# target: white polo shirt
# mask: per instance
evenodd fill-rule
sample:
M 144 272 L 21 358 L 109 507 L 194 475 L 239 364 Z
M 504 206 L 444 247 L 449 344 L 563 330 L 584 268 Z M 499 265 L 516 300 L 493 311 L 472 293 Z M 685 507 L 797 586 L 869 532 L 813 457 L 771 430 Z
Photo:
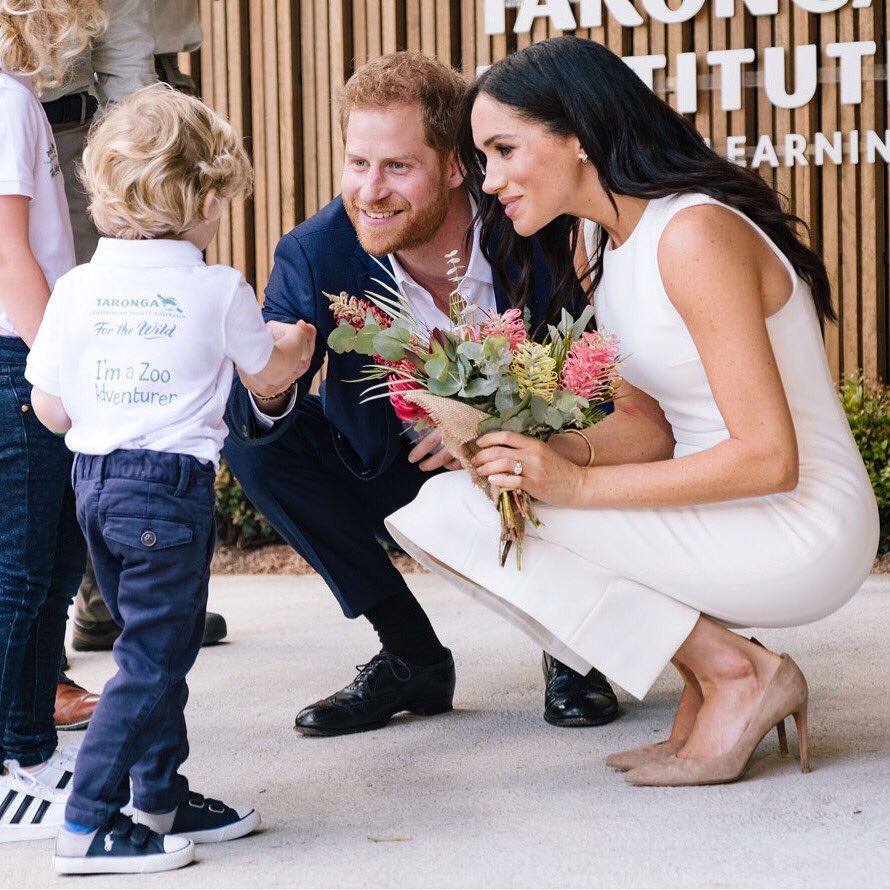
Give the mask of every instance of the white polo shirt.
M 58 278 L 75 265 L 74 244 L 63 180 L 52 132 L 30 79 L 0 71 L 0 196 L 16 195 L 29 198 L 29 240 L 32 252 L 52 289 Z M 0 293 L 0 336 L 14 337 L 19 336 L 4 309 Z
M 102 455 L 117 449 L 140 449 L 187 454 L 216 464 L 227 430 L 223 417 L 233 378 L 233 362 L 251 374 L 264 369 L 273 351 L 273 337 L 264 322 L 254 292 L 237 270 L 222 265 L 206 266 L 198 249 L 189 242 L 172 240 L 130 241 L 102 238 L 90 263 L 77 267 L 58 281 L 27 362 L 26 378 L 35 386 L 61 398 L 73 425 L 65 439 L 70 451 Z

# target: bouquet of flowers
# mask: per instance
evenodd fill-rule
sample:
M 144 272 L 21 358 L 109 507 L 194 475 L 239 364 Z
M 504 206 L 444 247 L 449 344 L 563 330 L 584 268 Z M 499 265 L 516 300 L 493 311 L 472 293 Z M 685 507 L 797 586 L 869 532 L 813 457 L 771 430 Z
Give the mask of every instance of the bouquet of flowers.
M 548 326 L 546 336 L 538 343 L 530 335 L 529 313 L 513 308 L 499 314 L 486 314 L 462 302 L 454 288 L 449 309 L 451 329 L 425 330 L 415 317 L 404 294 L 379 279 L 372 279 L 385 293 L 367 291 L 365 299 L 346 294 L 326 295 L 337 323 L 327 342 L 335 353 L 353 352 L 371 357 L 360 382 L 368 382 L 363 401 L 388 397 L 398 417 L 418 430 L 438 425 L 444 445 L 463 462 L 474 480 L 496 504 L 501 517 L 500 560 L 502 567 L 513 544 L 519 569 L 526 521 L 538 525 L 530 496 L 522 491 L 500 491 L 476 474 L 470 462 L 478 449 L 475 442 L 479 435 L 496 430 L 519 432 L 545 441 L 554 434 L 567 429 L 583 430 L 603 418 L 602 405 L 612 399 L 618 382 L 618 340 L 610 333 L 585 331 L 594 310 L 589 306 L 576 321 L 564 310 L 559 324 Z M 446 257 L 456 281 L 456 254 Z

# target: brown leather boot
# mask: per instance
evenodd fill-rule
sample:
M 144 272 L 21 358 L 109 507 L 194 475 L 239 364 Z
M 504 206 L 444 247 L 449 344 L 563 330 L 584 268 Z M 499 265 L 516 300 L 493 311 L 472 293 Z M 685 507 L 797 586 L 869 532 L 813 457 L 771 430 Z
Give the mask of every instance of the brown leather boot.
M 56 729 L 64 731 L 82 730 L 86 728 L 99 700 L 99 695 L 87 691 L 63 674 L 60 677 L 55 700 L 54 720 Z

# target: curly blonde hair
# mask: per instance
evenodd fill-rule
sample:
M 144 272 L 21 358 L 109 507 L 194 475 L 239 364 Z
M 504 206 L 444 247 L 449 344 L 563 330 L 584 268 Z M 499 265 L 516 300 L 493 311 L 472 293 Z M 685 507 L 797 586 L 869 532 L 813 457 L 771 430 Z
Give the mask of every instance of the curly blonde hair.
M 350 112 L 355 107 L 380 109 L 391 105 L 419 103 L 421 110 L 427 144 L 443 157 L 455 149 L 458 114 L 461 100 L 468 88 L 467 82 L 458 71 L 441 62 L 414 51 L 400 51 L 371 60 L 357 69 L 343 87 L 340 98 L 340 119 L 342 135 L 345 141 Z
M 107 25 L 107 16 L 96 0 L 0 0 L 0 71 L 32 77 L 38 90 L 62 85 L 73 61 L 94 39 L 104 33 Z
M 131 240 L 179 236 L 200 222 L 205 199 L 212 190 L 223 201 L 249 193 L 252 183 L 252 170 L 241 139 L 229 122 L 197 99 L 183 94 L 162 83 L 139 89 L 94 122 L 84 154 L 80 177 L 88 193 L 90 214 L 98 230 L 106 236 Z

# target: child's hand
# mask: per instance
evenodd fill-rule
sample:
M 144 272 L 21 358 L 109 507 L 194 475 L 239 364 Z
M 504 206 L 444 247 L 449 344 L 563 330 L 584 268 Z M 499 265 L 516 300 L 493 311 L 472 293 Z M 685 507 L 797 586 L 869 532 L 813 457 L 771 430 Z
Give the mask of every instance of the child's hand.
M 69 431 L 72 425 L 69 417 L 60 398 L 45 392 L 37 387 L 33 387 L 31 397 L 32 408 L 38 418 L 44 426 L 56 435 L 63 435 Z
M 297 325 L 294 324 L 272 320 L 266 322 L 266 327 L 272 334 L 273 340 L 278 341 L 293 328 Z
M 275 348 L 282 353 L 294 378 L 298 380 L 308 369 L 314 352 L 316 333 L 314 326 L 303 321 L 299 321 L 295 324 L 285 324 L 273 321 L 267 323 L 275 340 Z
M 314 350 L 316 333 L 314 326 L 301 321 L 291 324 L 271 320 L 267 325 L 276 343 L 266 368 L 251 376 L 239 368 L 238 372 L 244 386 L 262 401 L 281 394 L 281 398 L 262 406 L 271 414 L 275 414 L 286 405 L 285 394 L 294 382 L 304 375 L 310 366 Z

